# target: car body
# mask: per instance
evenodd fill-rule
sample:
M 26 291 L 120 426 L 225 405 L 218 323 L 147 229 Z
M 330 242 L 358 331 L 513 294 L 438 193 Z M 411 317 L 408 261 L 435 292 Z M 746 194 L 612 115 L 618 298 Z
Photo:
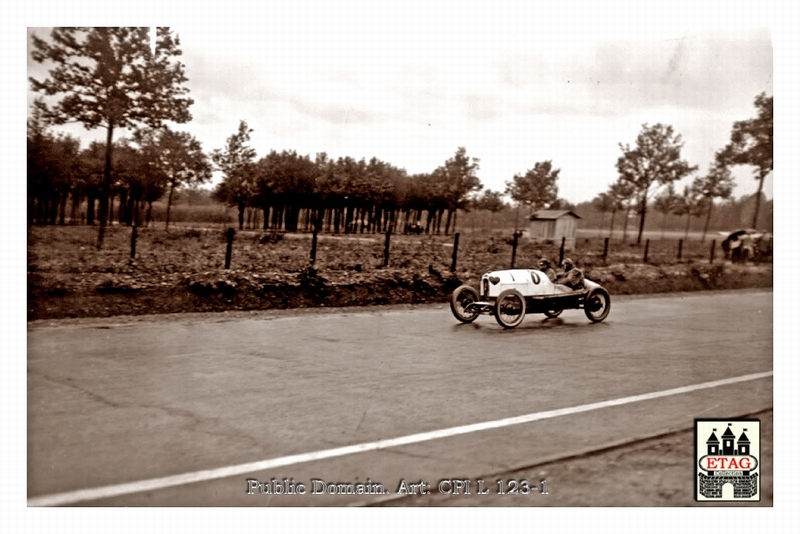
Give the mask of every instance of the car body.
M 456 319 L 464 323 L 472 323 L 481 313 L 494 315 L 498 323 L 505 328 L 513 328 L 520 324 L 526 313 L 542 313 L 551 318 L 555 318 L 565 309 L 584 309 L 586 316 L 593 322 L 600 322 L 606 318 L 610 310 L 610 297 L 607 290 L 593 281 L 585 279 L 583 288 L 574 290 L 559 284 L 555 284 L 541 271 L 534 269 L 512 269 L 488 272 L 482 276 L 479 285 L 480 291 L 468 285 L 462 285 L 453 292 L 450 303 L 451 310 Z

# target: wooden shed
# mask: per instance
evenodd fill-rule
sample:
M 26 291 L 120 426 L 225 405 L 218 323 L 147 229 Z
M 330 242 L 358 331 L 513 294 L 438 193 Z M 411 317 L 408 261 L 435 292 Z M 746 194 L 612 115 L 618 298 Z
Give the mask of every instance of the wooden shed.
M 538 239 L 560 239 L 564 236 L 568 240 L 574 240 L 576 233 L 578 221 L 582 217 L 569 210 L 542 210 L 531 215 L 530 219 L 529 234 L 531 238 Z

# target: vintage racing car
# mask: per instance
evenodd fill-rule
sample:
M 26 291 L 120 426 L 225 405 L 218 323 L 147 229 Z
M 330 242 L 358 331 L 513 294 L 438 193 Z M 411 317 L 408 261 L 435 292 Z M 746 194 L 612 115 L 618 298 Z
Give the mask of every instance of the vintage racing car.
M 588 319 L 594 322 L 600 322 L 606 318 L 610 310 L 610 297 L 608 291 L 595 282 L 585 279 L 583 289 L 573 290 L 562 285 L 553 283 L 543 272 L 533 269 L 512 269 L 485 273 L 480 279 L 480 292 L 468 285 L 459 286 L 451 296 L 450 305 L 453 315 L 462 323 L 472 323 L 481 313 L 494 315 L 498 323 L 505 328 L 513 328 L 519 325 L 527 313 L 543 313 L 549 318 L 555 318 L 565 309 L 583 309 Z

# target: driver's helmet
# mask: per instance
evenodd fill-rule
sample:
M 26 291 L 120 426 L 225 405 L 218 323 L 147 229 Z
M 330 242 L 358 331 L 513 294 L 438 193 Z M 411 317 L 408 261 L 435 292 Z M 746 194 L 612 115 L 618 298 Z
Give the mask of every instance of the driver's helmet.
M 563 266 L 565 270 L 566 271 L 567 271 L 571 270 L 574 266 L 574 261 L 569 258 L 565 258 L 563 261 Z
M 541 258 L 538 262 L 539 271 L 540 270 L 544 270 L 551 267 L 551 264 L 549 260 L 545 258 Z

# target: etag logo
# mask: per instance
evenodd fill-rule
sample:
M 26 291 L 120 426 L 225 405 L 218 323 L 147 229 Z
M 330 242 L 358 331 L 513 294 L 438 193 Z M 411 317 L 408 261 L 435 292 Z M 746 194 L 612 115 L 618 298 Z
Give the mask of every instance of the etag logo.
M 760 441 L 760 421 L 756 419 L 723 420 L 719 419 L 695 419 L 695 426 L 695 500 L 700 501 L 760 501 L 759 467 Z

